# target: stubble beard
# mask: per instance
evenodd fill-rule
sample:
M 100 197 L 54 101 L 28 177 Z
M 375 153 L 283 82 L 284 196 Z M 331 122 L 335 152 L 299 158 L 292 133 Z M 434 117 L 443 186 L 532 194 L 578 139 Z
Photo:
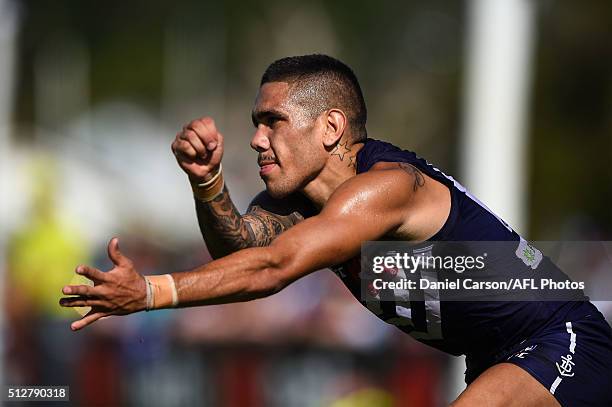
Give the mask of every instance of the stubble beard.
M 266 181 L 266 189 L 270 196 L 276 199 L 282 199 L 287 197 L 300 189 L 298 184 L 287 179 L 278 179 L 273 181 L 271 180 Z

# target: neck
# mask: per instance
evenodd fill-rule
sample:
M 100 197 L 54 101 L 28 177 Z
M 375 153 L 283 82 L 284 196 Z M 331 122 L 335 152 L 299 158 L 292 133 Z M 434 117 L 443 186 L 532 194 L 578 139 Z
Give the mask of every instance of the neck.
M 322 208 L 332 194 L 342 183 L 356 175 L 356 168 L 357 164 L 356 157 L 359 150 L 363 147 L 363 143 L 358 143 L 351 145 L 345 142 L 341 142 L 330 152 L 330 156 L 326 164 L 320 173 L 301 190 L 305 196 L 319 208 Z

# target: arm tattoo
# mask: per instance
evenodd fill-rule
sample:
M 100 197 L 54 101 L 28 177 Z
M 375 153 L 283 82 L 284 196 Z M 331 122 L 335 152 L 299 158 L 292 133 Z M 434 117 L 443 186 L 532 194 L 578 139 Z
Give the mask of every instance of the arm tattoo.
M 236 250 L 248 247 L 248 243 L 251 238 L 251 234 L 242 219 L 240 214 L 232 202 L 226 187 L 225 186 L 223 192 L 210 202 L 202 202 L 196 199 L 196 209 L 200 230 L 211 255 L 215 258 L 224 256 Z
M 282 216 L 274 214 L 263 209 L 258 206 L 252 206 L 247 214 L 243 218 L 249 226 L 253 235 L 253 246 L 266 246 L 270 244 L 274 238 L 304 219 L 299 213 L 295 212 L 287 216 Z
M 425 182 L 425 179 L 421 171 L 412 165 L 407 163 L 398 163 L 398 166 L 403 170 L 409 174 L 413 175 L 414 177 L 413 191 L 416 191 L 418 188 L 423 186 Z
M 235 251 L 249 247 L 269 245 L 275 237 L 303 219 L 299 213 L 295 212 L 286 216 L 276 215 L 257 206 L 252 206 L 246 215 L 242 216 L 237 210 L 230 197 L 226 186 L 223 192 L 213 200 L 206 203 L 196 200 L 196 210 L 200 229 L 210 253 L 215 258 L 223 257 Z

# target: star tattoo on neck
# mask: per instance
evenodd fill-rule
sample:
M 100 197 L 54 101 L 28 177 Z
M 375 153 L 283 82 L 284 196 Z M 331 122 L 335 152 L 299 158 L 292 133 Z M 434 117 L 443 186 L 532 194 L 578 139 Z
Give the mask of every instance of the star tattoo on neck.
M 346 153 L 352 152 L 351 151 L 351 149 L 347 147 L 348 142 L 346 140 L 344 144 L 340 142 L 338 144 L 334 149 L 332 152 L 332 155 L 337 155 L 340 159 L 342 162 Z

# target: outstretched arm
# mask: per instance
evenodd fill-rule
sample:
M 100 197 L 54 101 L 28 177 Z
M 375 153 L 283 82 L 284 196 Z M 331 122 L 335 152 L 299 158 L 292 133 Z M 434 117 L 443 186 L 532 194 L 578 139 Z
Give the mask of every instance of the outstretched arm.
M 305 220 L 281 235 L 267 247 L 245 249 L 190 271 L 171 274 L 177 290 L 179 307 L 244 301 L 267 296 L 278 291 L 302 276 L 325 267 L 343 262 L 358 254 L 363 241 L 379 239 L 388 233 L 392 233 L 404 224 L 415 192 L 410 188 L 397 188 L 401 184 L 412 182 L 411 175 L 401 170 L 367 172 L 351 179 L 341 186 L 332 196 L 321 214 Z M 145 309 L 146 301 L 144 278 L 137 273 L 130 261 L 118 253 L 114 239 L 108 248 L 116 267 L 107 273 L 81 266 L 77 271 L 96 281 L 97 286 L 64 286 L 63 294 L 79 296 L 60 300 L 63 306 L 76 307 L 93 306 L 92 312 L 72 325 L 72 329 L 81 329 L 103 316 L 127 314 Z

